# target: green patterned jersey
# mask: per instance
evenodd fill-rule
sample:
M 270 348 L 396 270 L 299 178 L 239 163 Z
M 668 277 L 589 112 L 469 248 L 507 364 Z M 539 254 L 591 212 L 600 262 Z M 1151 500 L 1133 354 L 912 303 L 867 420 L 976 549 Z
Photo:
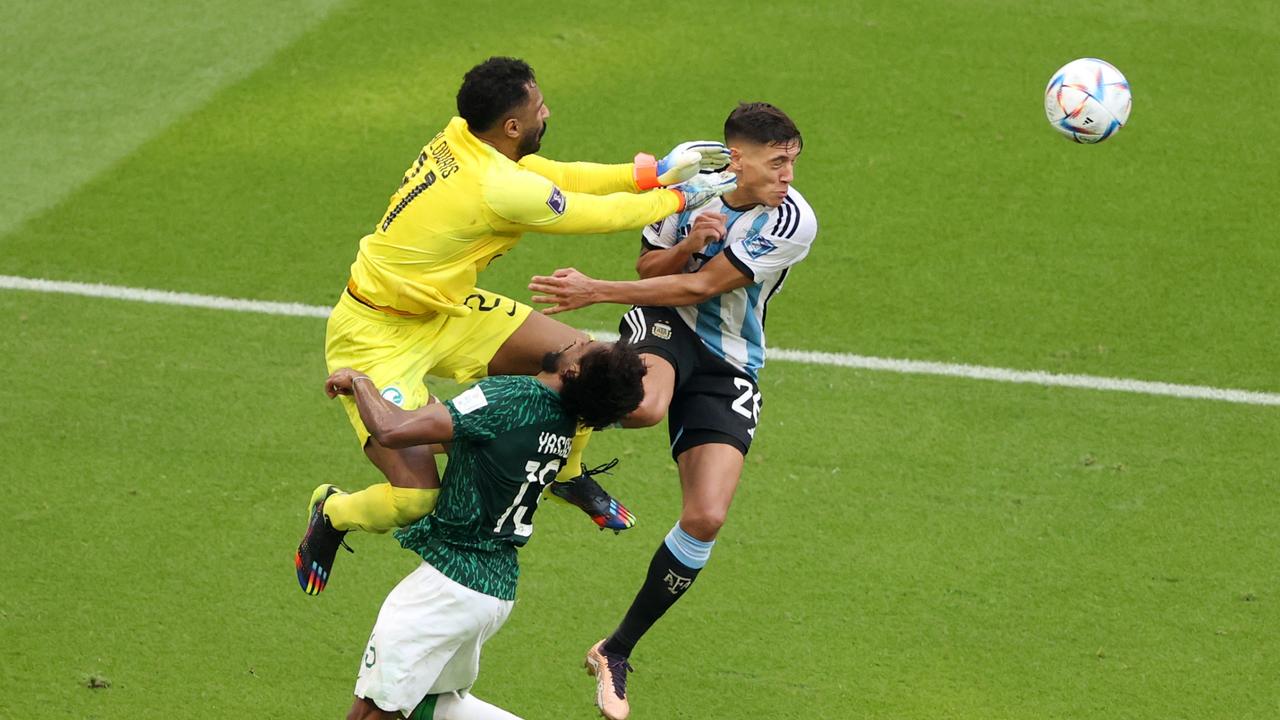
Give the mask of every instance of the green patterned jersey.
M 516 549 L 526 543 L 533 530 L 532 520 L 545 486 L 554 480 L 567 455 L 576 429 L 576 421 L 564 411 L 558 394 L 531 376 L 501 376 L 486 379 L 446 403 L 453 421 L 454 438 L 434 513 L 395 533 L 402 546 L 415 552 L 449 578 L 472 589 L 502 599 L 513 600 L 518 576 Z

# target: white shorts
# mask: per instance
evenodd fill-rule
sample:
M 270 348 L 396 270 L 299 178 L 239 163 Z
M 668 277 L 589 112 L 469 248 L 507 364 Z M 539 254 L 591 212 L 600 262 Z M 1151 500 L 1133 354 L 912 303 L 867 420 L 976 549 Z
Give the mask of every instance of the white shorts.
M 478 592 L 449 579 L 428 563 L 424 562 L 391 591 L 382 605 L 372 633 L 362 656 L 354 693 L 387 711 L 399 711 L 408 716 L 427 695 L 468 690 L 477 680 L 481 646 L 500 629 L 515 603 Z

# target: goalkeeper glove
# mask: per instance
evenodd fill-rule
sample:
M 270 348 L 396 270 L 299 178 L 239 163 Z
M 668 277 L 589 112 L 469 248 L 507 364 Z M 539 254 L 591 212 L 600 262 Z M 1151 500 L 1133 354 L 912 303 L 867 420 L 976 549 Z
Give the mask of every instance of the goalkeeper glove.
M 656 160 L 653 156 L 642 153 L 636 155 L 634 175 L 637 186 L 642 190 L 679 184 L 692 178 L 700 172 L 722 170 L 728 165 L 730 157 L 728 148 L 721 143 L 713 141 L 689 141 L 676 146 L 673 150 L 660 160 Z
M 733 174 L 725 172 L 707 174 L 699 174 L 684 183 L 668 189 L 680 194 L 682 201 L 681 210 L 692 210 L 703 206 L 722 195 L 733 191 L 737 186 L 737 178 Z

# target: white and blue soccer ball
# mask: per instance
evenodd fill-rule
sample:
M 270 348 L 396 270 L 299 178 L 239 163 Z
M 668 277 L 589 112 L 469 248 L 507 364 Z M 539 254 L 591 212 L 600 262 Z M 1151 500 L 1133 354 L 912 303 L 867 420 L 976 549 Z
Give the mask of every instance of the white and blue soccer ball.
M 1070 62 L 1054 73 L 1045 91 L 1045 112 L 1050 123 L 1058 132 L 1079 143 L 1091 144 L 1100 142 L 1112 136 L 1128 122 L 1132 104 L 1132 98 L 1129 83 L 1121 72 L 1109 63 L 1095 58 L 1082 58 Z

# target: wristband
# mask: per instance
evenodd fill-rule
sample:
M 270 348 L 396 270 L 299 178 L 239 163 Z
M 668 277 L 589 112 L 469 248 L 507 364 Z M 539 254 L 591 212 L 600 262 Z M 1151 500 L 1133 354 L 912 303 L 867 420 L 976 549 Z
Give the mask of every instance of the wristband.
M 634 159 L 634 178 L 638 189 L 643 190 L 654 188 L 660 185 L 658 178 L 656 157 L 645 153 L 637 153 Z
M 686 195 L 681 191 L 674 188 L 663 188 L 669 191 L 675 193 L 679 201 L 679 205 L 676 212 L 680 212 L 684 211 L 686 204 Z

